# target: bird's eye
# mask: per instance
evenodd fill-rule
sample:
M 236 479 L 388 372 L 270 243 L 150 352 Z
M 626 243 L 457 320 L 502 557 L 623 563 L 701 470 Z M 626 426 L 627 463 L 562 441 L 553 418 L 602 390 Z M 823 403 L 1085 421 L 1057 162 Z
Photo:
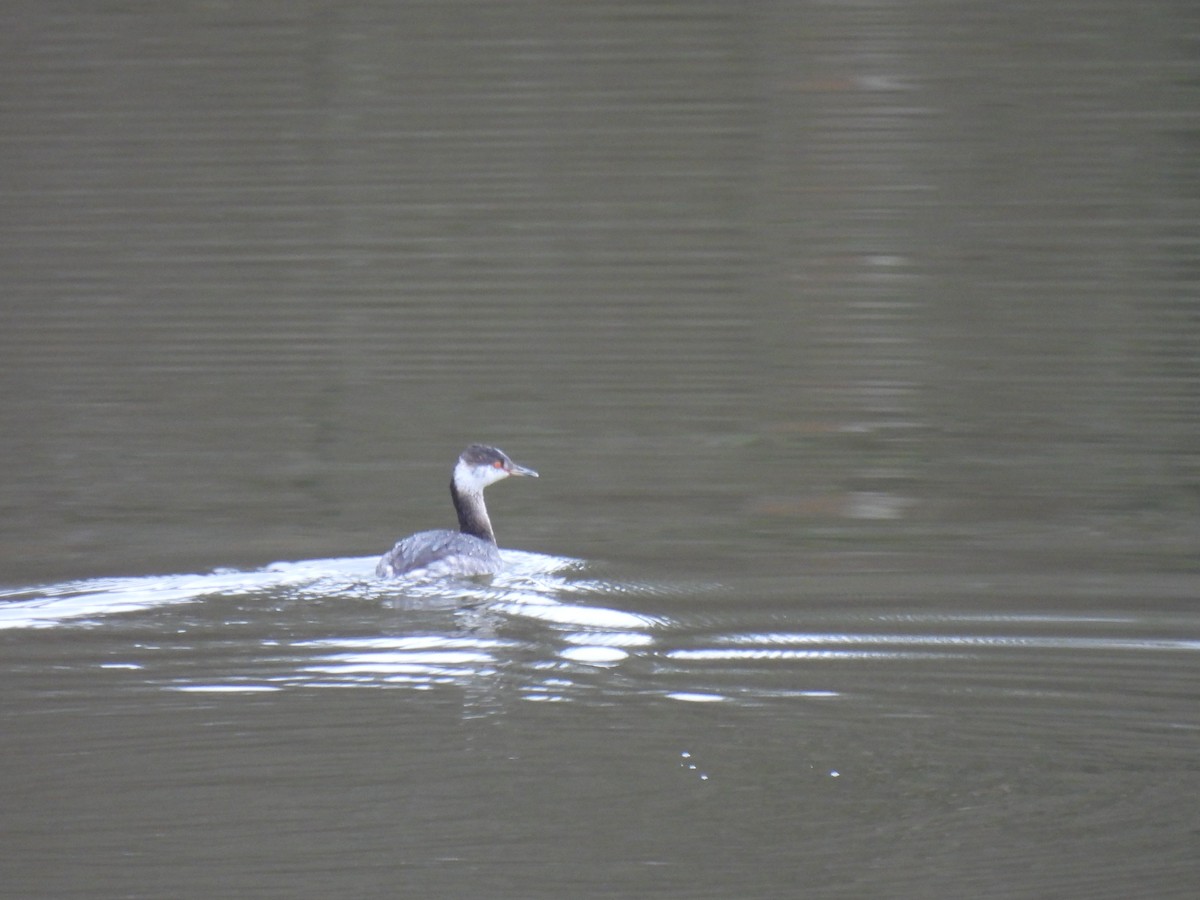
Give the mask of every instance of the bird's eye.
M 503 462 L 499 460 L 495 460 L 493 463 L 493 467 L 499 469 L 503 469 Z

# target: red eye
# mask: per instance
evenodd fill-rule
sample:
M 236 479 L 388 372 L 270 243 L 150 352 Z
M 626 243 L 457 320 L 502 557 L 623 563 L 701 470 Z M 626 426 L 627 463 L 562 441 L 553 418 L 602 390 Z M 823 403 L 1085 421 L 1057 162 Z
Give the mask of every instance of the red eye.
M 497 460 L 493 462 L 493 467 L 499 469 L 503 469 L 503 464 L 501 460 Z

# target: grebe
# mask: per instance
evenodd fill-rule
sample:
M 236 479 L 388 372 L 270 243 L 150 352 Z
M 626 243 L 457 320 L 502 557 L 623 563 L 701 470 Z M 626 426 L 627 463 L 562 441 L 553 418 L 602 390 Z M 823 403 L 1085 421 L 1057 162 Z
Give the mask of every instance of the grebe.
M 480 444 L 473 444 L 465 449 L 456 463 L 450 485 L 450 492 L 457 513 L 460 531 L 434 530 L 417 533 L 398 542 L 378 563 L 375 573 L 381 577 L 395 577 L 419 570 L 431 576 L 494 574 L 503 566 L 484 501 L 483 491 L 487 486 L 510 476 L 539 477 L 536 471 L 516 464 L 500 449 Z

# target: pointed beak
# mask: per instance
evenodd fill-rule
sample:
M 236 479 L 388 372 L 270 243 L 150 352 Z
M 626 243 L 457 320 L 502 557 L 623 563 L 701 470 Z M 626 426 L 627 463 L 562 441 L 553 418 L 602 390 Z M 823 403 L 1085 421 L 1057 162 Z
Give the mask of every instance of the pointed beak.
M 530 468 L 519 465 L 514 462 L 507 469 L 509 476 L 524 476 L 536 478 L 539 477 L 538 472 Z

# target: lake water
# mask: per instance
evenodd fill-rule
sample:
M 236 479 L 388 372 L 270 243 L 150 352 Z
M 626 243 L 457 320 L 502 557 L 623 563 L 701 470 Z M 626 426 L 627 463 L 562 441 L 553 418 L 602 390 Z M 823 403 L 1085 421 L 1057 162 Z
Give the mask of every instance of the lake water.
M 1200 14 L 1188 3 L 890 4 L 280 4 L 255 2 L 159 8 L 16 5 L 4 11 L 0 347 L 0 894 L 16 897 L 1194 897 L 1200 885 L 1194 798 L 1200 791 L 1200 325 L 1196 297 L 1200 195 Z M 508 569 L 493 578 L 428 582 L 375 579 L 374 560 L 400 536 L 454 521 L 445 486 L 456 454 L 482 439 L 542 473 L 487 494 Z

